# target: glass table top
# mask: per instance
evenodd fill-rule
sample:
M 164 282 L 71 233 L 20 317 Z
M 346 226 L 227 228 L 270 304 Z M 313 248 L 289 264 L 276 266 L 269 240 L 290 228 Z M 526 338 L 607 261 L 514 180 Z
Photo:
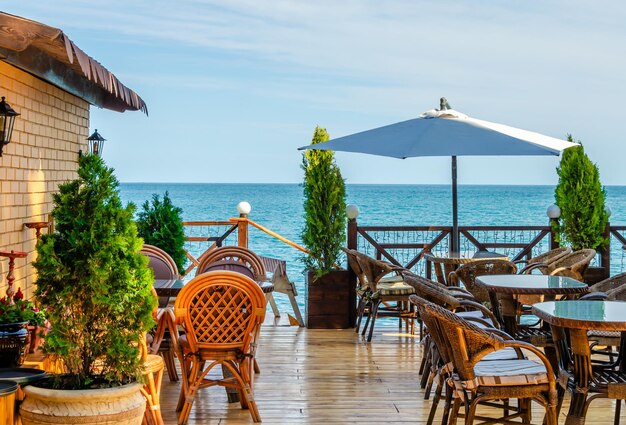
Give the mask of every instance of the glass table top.
M 538 303 L 533 305 L 533 313 L 535 313 L 549 322 L 556 321 L 550 319 L 561 319 L 566 323 L 565 321 L 574 323 L 575 321 L 584 322 L 585 326 L 590 325 L 594 322 L 608 324 L 610 323 L 626 325 L 626 302 L 615 301 L 567 300 L 562 301 L 554 301 Z
M 587 284 L 565 276 L 555 276 L 523 274 L 519 275 L 509 274 L 511 275 L 494 275 L 480 276 L 476 278 L 477 282 L 487 287 L 499 288 L 522 289 L 584 289 L 588 288 Z

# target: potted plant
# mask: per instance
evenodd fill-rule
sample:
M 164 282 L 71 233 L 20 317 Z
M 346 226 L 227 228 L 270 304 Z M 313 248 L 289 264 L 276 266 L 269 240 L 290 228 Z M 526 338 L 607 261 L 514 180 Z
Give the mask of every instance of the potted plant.
M 336 165 L 333 151 L 309 150 L 303 154 L 302 168 L 304 172 L 304 227 L 301 240 L 311 253 L 303 258 L 306 268 L 305 279 L 307 328 L 346 328 L 354 326 L 355 310 L 355 287 L 347 270 L 341 270 L 338 265 L 340 258 L 341 248 L 345 242 L 346 223 L 345 206 L 345 184 L 338 166 Z M 312 140 L 313 144 L 326 142 L 330 137 L 324 128 L 316 127 Z
M 186 260 L 186 253 L 184 247 L 185 239 L 184 228 L 182 220 L 182 209 L 173 205 L 168 192 L 165 192 L 162 202 L 158 194 L 153 194 L 152 202 L 146 201 L 142 206 L 142 210 L 138 213 L 137 226 L 139 236 L 143 238 L 144 243 L 156 246 L 162 249 L 170 255 L 176 264 L 179 271 L 184 271 L 184 267 Z
M 12 297 L 6 296 L 0 299 L 0 364 L 3 367 L 17 367 L 21 366 L 29 352 L 31 337 L 28 327 L 29 324 L 39 320 L 42 314 L 31 301 L 25 300 L 20 287 Z M 45 315 L 42 320 L 45 321 Z
M 573 250 L 589 248 L 602 252 L 609 240 L 605 235 L 608 219 L 605 204 L 606 191 L 601 184 L 597 165 L 592 162 L 586 154 L 581 143 L 579 146 L 569 148 L 564 151 L 557 171 L 559 178 L 555 191 L 555 197 L 556 205 L 561 209 L 561 214 L 558 220 L 553 221 L 553 229 L 556 241 L 561 245 L 571 246 Z M 594 282 L 603 279 L 602 268 L 594 267 L 586 270 L 585 279 Z M 574 142 L 572 136 L 568 134 L 568 141 Z
M 59 192 L 53 195 L 55 232 L 43 236 L 37 246 L 38 258 L 33 264 L 38 273 L 36 297 L 44 304 L 51 326 L 42 350 L 55 361 L 63 365 L 67 373 L 55 376 L 43 382 L 25 388 L 25 399 L 20 408 L 24 425 L 47 423 L 67 424 L 78 423 L 99 423 L 105 418 L 108 423 L 141 424 L 146 401 L 140 393 L 141 384 L 137 383 L 142 367 L 139 352 L 141 338 L 154 324 L 152 313 L 156 301 L 151 294 L 152 276 L 145 257 L 140 254 L 142 243 L 133 220 L 134 205 L 122 206 L 118 191 L 119 182 L 97 155 L 86 155 L 79 159 L 78 178 L 59 186 Z

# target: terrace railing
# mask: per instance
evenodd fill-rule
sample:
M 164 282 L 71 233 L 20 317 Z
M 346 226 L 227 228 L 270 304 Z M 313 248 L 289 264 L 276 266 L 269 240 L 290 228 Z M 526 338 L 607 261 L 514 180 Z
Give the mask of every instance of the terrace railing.
M 452 226 L 359 226 L 355 218 L 348 223 L 348 246 L 376 258 L 385 260 L 427 277 L 432 277 L 432 268 L 425 258 L 426 252 L 442 255 L 452 251 L 451 244 Z M 544 226 L 459 226 L 459 252 L 470 257 L 476 251 L 494 251 L 507 256 L 513 261 L 527 259 L 558 246 L 550 225 Z M 623 270 L 626 253 L 623 248 L 626 244 L 626 226 L 608 226 L 605 235 L 610 243 L 605 249 L 599 250 L 599 254 L 592 264 L 586 277 L 591 282 L 598 281 Z

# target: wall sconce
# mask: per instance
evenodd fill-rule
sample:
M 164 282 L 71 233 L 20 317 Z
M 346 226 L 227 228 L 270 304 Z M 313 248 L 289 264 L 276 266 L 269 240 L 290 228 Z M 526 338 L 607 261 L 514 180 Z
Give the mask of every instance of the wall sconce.
M 94 154 L 98 156 L 101 156 L 105 139 L 100 135 L 96 129 L 92 135 L 87 138 L 89 145 L 89 154 Z
M 10 143 L 12 134 L 15 117 L 21 115 L 12 109 L 10 105 L 5 101 L 5 97 L 2 97 L 0 103 L 0 158 L 4 147 L 5 146 Z

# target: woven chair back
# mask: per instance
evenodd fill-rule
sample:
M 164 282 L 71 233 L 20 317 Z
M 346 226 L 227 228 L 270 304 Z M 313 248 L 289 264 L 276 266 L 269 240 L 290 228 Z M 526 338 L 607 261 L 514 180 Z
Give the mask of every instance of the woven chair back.
M 500 274 L 515 274 L 517 270 L 515 264 L 507 260 L 499 259 L 485 259 L 461 265 L 458 269 L 450 274 L 448 281 L 452 284 L 456 284 L 460 281 L 470 293 L 474 296 L 476 300 L 482 303 L 490 301 L 488 291 L 482 287 L 476 284 L 476 278 L 480 276 Z
M 602 292 L 607 293 L 611 291 L 615 290 L 623 286 L 626 282 L 626 272 L 612 276 L 590 286 L 590 292 Z
M 422 318 L 429 329 L 434 328 L 438 329 L 440 339 L 439 344 L 446 347 L 438 347 L 442 356 L 445 351 L 462 381 L 467 381 L 475 379 L 474 365 L 486 355 L 500 349 L 504 348 L 504 340 L 477 327 L 444 308 L 424 300 L 416 300 Z
M 357 251 L 354 251 L 355 260 L 357 261 L 362 272 L 363 278 L 367 285 L 373 292 L 377 292 L 377 284 L 384 276 L 388 275 L 394 271 L 393 265 L 384 261 L 375 259 Z
M 216 350 L 228 350 L 237 349 L 248 353 L 249 346 L 258 329 L 261 325 L 265 316 L 265 297 L 258 284 L 250 278 L 239 273 L 231 271 L 213 271 L 197 276 L 185 285 L 176 299 L 174 309 L 177 322 L 183 326 L 191 352 L 198 352 L 203 349 Z
M 225 246 L 210 251 L 201 257 L 196 272 L 196 277 L 206 271 L 208 266 L 215 262 L 227 260 L 239 262 L 249 268 L 253 274 L 253 279 L 259 282 L 267 280 L 266 271 L 262 259 L 255 253 L 249 249 L 237 246 Z
M 596 251 L 592 249 L 581 249 L 564 256 L 553 262 L 548 265 L 548 273 L 551 273 L 556 270 L 563 267 L 569 269 L 577 278 L 581 279 L 590 263 L 596 255 Z
M 434 343 L 444 365 L 445 364 L 453 363 L 452 354 L 449 350 L 450 350 L 449 344 L 445 341 L 446 337 L 442 328 L 437 320 L 433 320 L 433 318 L 426 313 L 426 317 L 421 316 L 423 307 L 430 302 L 418 295 L 411 295 L 409 298 L 410 302 L 417 306 L 418 312 L 431 338 Z
M 148 244 L 144 244 L 141 250 L 142 254 L 148 257 L 149 261 L 149 266 L 153 271 L 156 279 L 179 279 L 179 272 L 175 262 L 169 254 L 160 248 Z
M 245 264 L 239 261 L 235 260 L 220 260 L 207 265 L 203 268 L 205 273 L 211 271 L 223 270 L 227 270 L 240 273 L 254 280 L 255 278 L 255 274 L 252 269 Z
M 357 258 L 357 251 L 351 249 L 343 248 L 341 249 L 346 255 L 348 263 L 350 267 L 357 277 L 359 288 L 360 290 L 365 291 L 369 288 L 369 283 L 368 279 L 363 270 Z
M 427 301 L 431 302 L 448 309 L 455 310 L 461 305 L 458 299 L 454 297 L 446 287 L 430 280 L 410 272 L 402 272 L 404 282 L 414 288 L 417 296 Z
M 528 262 L 528 265 L 538 263 L 549 264 L 573 252 L 570 247 L 559 247 L 536 256 L 531 258 Z

